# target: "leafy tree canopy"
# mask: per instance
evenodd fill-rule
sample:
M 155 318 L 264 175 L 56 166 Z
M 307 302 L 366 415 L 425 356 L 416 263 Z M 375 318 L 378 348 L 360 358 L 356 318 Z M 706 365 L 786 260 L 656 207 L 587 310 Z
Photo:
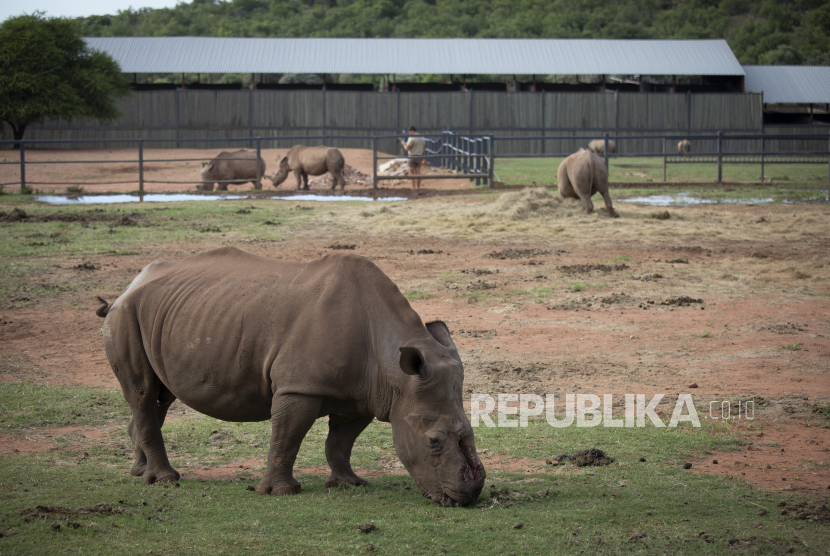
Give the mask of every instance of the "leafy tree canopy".
M 830 0 L 619 0 L 611 2 L 598 0 L 194 0 L 171 9 L 145 9 L 121 11 L 117 15 L 88 17 L 80 20 L 84 36 L 218 36 L 241 37 L 383 37 L 584 38 L 616 38 L 671 39 L 725 38 L 743 64 L 773 63 L 804 64 L 825 63 L 830 55 Z
M 76 21 L 60 18 L 47 18 L 41 13 L 10 18 L 0 24 L 0 119 L 12 127 L 15 139 L 21 139 L 27 126 L 44 118 L 69 120 L 75 118 L 116 118 L 118 114 L 115 100 L 129 92 L 129 84 L 123 79 L 119 65 L 108 54 L 89 50 L 81 37 L 80 27 Z

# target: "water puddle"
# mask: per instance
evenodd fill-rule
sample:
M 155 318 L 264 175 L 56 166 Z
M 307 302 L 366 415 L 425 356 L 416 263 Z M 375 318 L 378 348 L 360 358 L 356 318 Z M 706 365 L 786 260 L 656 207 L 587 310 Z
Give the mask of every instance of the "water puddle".
M 638 203 L 653 206 L 679 206 L 703 204 L 759 204 L 776 202 L 773 198 L 726 199 L 715 200 L 713 199 L 703 199 L 689 196 L 690 192 L 683 192 L 676 195 L 656 195 L 623 199 L 619 199 L 620 202 Z
M 116 195 L 63 196 L 57 195 L 37 196 L 35 200 L 54 205 L 95 204 L 131 203 L 138 202 L 161 202 L 229 200 L 254 198 L 246 195 L 208 195 L 186 194 L 146 194 L 142 196 L 122 194 Z M 330 196 L 310 194 L 306 195 L 296 195 L 281 197 L 268 197 L 273 200 L 292 201 L 406 201 L 407 197 L 379 197 L 375 198 L 366 196 Z
M 404 201 L 409 200 L 405 197 L 379 197 L 357 196 L 329 196 L 321 195 L 306 194 L 302 195 L 295 195 L 283 197 L 272 197 L 273 200 L 298 201 L 319 201 L 323 202 L 330 201 Z

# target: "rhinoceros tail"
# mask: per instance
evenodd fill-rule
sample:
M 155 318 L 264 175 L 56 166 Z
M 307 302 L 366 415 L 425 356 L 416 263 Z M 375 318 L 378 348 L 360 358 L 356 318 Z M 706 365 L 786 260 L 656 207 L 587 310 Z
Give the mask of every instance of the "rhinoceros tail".
M 96 310 L 96 315 L 102 318 L 106 317 L 110 306 L 108 302 L 99 296 L 97 298 L 102 304 Z

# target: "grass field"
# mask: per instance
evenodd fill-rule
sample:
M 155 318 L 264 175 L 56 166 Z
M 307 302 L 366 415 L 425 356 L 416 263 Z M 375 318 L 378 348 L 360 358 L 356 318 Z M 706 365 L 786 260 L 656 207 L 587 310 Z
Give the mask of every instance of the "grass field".
M 303 203 L 257 200 L 153 204 L 45 207 L 22 195 L 2 195 L 3 212 L 18 206 L 29 213 L 29 223 L 0 221 L 0 320 L 6 328 L 0 329 L 0 435 L 5 443 L 51 435 L 52 449 L 0 455 L 0 554 L 338 554 L 718 554 L 827 553 L 827 514 L 819 500 L 757 488 L 741 478 L 694 472 L 718 453 L 738 458 L 756 432 L 729 420 L 696 428 L 553 428 L 538 419 L 525 428 L 476 428 L 476 443 L 489 477 L 478 504 L 465 508 L 441 508 L 428 501 L 396 462 L 390 426 L 376 421 L 359 437 L 352 457 L 355 470 L 371 482 L 365 489 L 324 489 L 326 419 L 318 420 L 305 439 L 296 467 L 304 492 L 292 497 L 264 497 L 251 492 L 264 468 L 270 424 L 222 422 L 190 411 L 176 413 L 163 428 L 171 463 L 184 473 L 179 485 L 149 486 L 126 474 L 133 460 L 125 427 L 130 415 L 118 389 L 56 384 L 36 373 L 57 368 L 67 382 L 87 366 L 112 377 L 103 355 L 92 295 L 120 293 L 142 265 L 157 258 L 176 258 L 224 244 L 273 256 L 316 258 L 330 243 L 355 243 L 394 272 L 403 292 L 415 303 L 433 304 L 456 320 L 454 330 L 488 334 L 487 309 L 483 294 L 532 310 L 537 298 L 547 302 L 603 288 L 633 293 L 655 282 L 626 286 L 610 278 L 559 278 L 553 265 L 540 269 L 482 257 L 503 247 L 579 250 L 587 231 L 613 224 L 621 246 L 653 240 L 643 229 L 673 226 L 654 242 L 678 233 L 708 247 L 716 229 L 747 243 L 759 233 L 756 214 L 709 222 L 707 216 L 677 208 L 668 222 L 649 219 L 647 210 L 631 207 L 621 220 L 583 216 L 575 204 L 551 208 L 552 218 L 499 219 L 494 193 L 403 203 Z M 771 196 L 781 202 L 817 188 L 788 185 L 738 186 L 732 191 L 699 187 L 693 193 L 708 198 Z M 546 459 L 598 447 L 616 460 L 607 467 L 577 468 L 571 464 L 545 465 Z M 814 356 L 816 339 L 791 335 L 778 340 L 777 358 Z M 620 252 L 566 262 L 647 263 L 657 255 Z M 717 295 L 675 270 L 663 271 L 679 293 Z M 38 318 L 31 352 L 9 346 L 20 339 L 10 326 Z M 525 183 L 555 169 L 557 161 L 544 160 L 507 178 Z M 604 342 L 618 331 L 609 327 L 599 331 L 595 343 L 616 358 L 628 347 Z M 693 338 L 696 329 L 682 330 L 682 345 L 711 344 L 726 332 Z M 50 329 L 48 323 L 65 312 L 84 332 L 70 337 L 72 326 Z M 819 206 L 798 229 L 820 237 Z M 504 291 L 475 289 L 474 280 L 494 280 L 499 267 Z M 545 311 L 563 332 L 572 313 Z M 668 187 L 625 190 L 630 195 L 675 191 Z M 544 282 L 523 279 L 522 271 L 551 274 Z M 514 345 L 538 323 L 517 325 Z M 600 380 L 592 355 L 579 363 Z M 225 470 L 222 478 L 199 477 L 205 468 Z M 517 350 L 511 357 L 529 369 L 531 359 Z M 729 281 L 729 296 L 749 295 Z M 37 342 L 62 342 L 34 354 Z M 587 320 L 579 323 L 579 338 L 590 333 Z M 624 341 L 650 332 L 622 331 Z M 596 322 L 603 313 L 583 310 L 581 314 Z M 484 266 L 487 273 L 474 277 L 463 272 Z M 377 528 L 365 534 L 355 527 L 370 522 Z M 720 303 L 701 314 L 714 319 Z M 568 386 L 583 371 L 568 371 Z M 801 286 L 824 292 L 823 282 Z M 471 339 L 464 353 L 480 353 Z M 508 342 L 485 349 L 510 351 Z M 95 271 L 75 267 L 89 260 Z M 412 251 L 427 247 L 436 251 L 421 255 Z M 535 241 L 533 233 L 557 237 Z M 778 204 L 781 212 L 800 208 Z M 653 318 L 669 319 L 679 311 Z
M 682 467 L 713 451 L 736 450 L 742 441 L 729 425 L 671 429 L 553 429 L 542 421 L 532 421 L 527 429 L 476 428 L 477 445 L 486 466 L 492 457 L 534 462 L 532 470 L 490 471 L 484 493 L 476 506 L 460 509 L 439 508 L 423 497 L 409 476 L 381 475 L 366 488 L 325 490 L 321 475 L 299 473 L 304 492 L 292 497 L 262 497 L 250 491 L 259 478 L 240 468 L 237 478 L 220 480 L 184 478 L 175 486 L 145 486 L 139 479 L 123 475 L 130 458 L 124 426 L 127 416 L 116 395 L 79 388 L 52 388 L 10 383 L 0 385 L 0 402 L 11 410 L 0 421 L 4 433 L 33 434 L 44 425 L 95 424 L 105 433 L 101 439 L 87 441 L 46 454 L 0 458 L 2 495 L 0 551 L 5 554 L 118 553 L 221 554 L 225 553 L 328 554 L 394 553 L 521 554 L 544 553 L 554 545 L 564 552 L 651 554 L 657 552 L 716 555 L 730 547 L 757 554 L 820 547 L 826 536 L 824 524 L 781 516 L 779 503 L 797 504 L 799 499 L 755 490 L 742 481 L 693 473 Z M 269 430 L 266 423 L 227 423 L 197 415 L 172 422 L 164 428 L 173 465 L 227 465 L 253 458 L 263 460 Z M 377 461 L 394 456 L 389 425 L 375 422 L 358 439 L 353 458 L 356 470 L 372 471 Z M 539 470 L 541 461 L 594 446 L 615 457 L 615 462 L 608 467 L 578 468 L 567 464 Z M 321 419 L 307 435 L 296 467 L 325 465 L 323 447 L 327 426 Z M 78 399 L 103 408 L 96 418 L 91 416 Z M 372 521 L 377 529 L 364 534 L 355 527 Z
M 534 182 L 539 185 L 557 185 L 556 172 L 562 158 L 524 158 L 520 159 L 498 158 L 495 165 L 496 171 L 504 184 L 519 184 L 528 185 Z M 783 187 L 789 187 L 793 185 L 828 188 L 828 164 L 793 164 L 777 165 L 767 164 L 764 171 L 765 183 Z M 609 183 L 614 184 L 649 182 L 659 183 L 663 181 L 663 158 L 629 158 L 619 157 L 610 159 Z M 667 164 L 667 183 L 715 183 L 717 176 L 717 168 L 715 164 L 693 163 L 695 164 Z M 760 164 L 723 164 L 723 181 L 728 183 L 760 184 Z

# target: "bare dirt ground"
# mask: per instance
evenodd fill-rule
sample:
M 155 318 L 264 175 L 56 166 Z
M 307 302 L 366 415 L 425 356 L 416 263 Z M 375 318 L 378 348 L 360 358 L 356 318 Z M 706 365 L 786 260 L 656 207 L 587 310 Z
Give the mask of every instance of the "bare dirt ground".
M 26 150 L 26 183 L 43 192 L 64 193 L 68 186 L 78 185 L 87 193 L 121 192 L 139 190 L 138 149 L 97 149 L 93 150 Z M 222 151 L 236 149 L 144 149 L 144 166 L 145 192 L 152 193 L 195 191 L 200 178 L 201 162 L 208 161 Z M 340 149 L 348 165 L 371 177 L 373 160 L 372 151 L 363 149 Z M 434 179 L 424 181 L 421 187 L 440 190 L 455 190 L 475 187 L 468 179 Z M 277 163 L 289 149 L 262 149 L 262 157 L 266 164 L 266 176 L 272 175 L 277 167 Z M 0 165 L 0 183 L 19 183 L 21 168 L 17 165 Z M 410 180 L 381 180 L 378 186 L 387 189 L 411 189 Z M 18 153 L 4 150 L 0 155 L 0 162 L 14 162 L 19 160 Z M 278 187 L 280 191 L 296 189 L 295 178 L 291 175 Z M 248 190 L 254 188 L 251 183 L 228 186 L 229 191 Z M 273 191 L 272 182 L 267 178 L 263 180 L 263 190 Z M 421 171 L 426 175 L 432 171 L 428 166 Z M 13 191 L 18 188 L 12 184 L 6 190 Z M 162 161 L 171 159 L 192 159 L 168 162 Z M 317 184 L 310 189 L 325 189 Z M 393 156 L 380 152 L 378 156 Z M 355 189 L 347 184 L 346 190 Z
M 96 257 L 94 271 L 78 271 L 79 260 L 54 260 L 32 279 L 32 284 L 66 284 L 78 287 L 46 297 L 7 298 L 0 310 L 0 379 L 111 388 L 119 387 L 104 357 L 93 295 L 114 299 L 143 266 L 156 259 L 175 259 L 221 245 L 234 245 L 252 253 L 277 258 L 305 260 L 336 252 L 332 245 L 354 245 L 352 252 L 370 258 L 399 285 L 425 322 L 441 318 L 450 327 L 465 363 L 465 398 L 474 393 L 571 393 L 614 394 L 619 401 L 625 393 L 664 394 L 671 403 L 661 407 L 669 416 L 677 394 L 690 393 L 700 409 L 715 401 L 715 412 L 701 411 L 701 418 L 718 418 L 722 401 L 730 401 L 735 424 L 745 436 L 741 453 L 700 454 L 692 470 L 733 475 L 773 490 L 785 490 L 826 498 L 830 492 L 830 420 L 817 411 L 830 400 L 830 209 L 827 205 L 697 206 L 669 209 L 670 219 L 658 219 L 653 208 L 617 203 L 620 219 L 611 219 L 601 210 L 589 217 L 581 213 L 579 203 L 550 198 L 536 191 L 507 194 L 494 203 L 463 196 L 337 208 L 311 203 L 314 224 L 296 228 L 288 239 L 251 242 L 233 235 L 168 244 L 125 255 Z M 50 431 L 14 442 L 20 452 L 52 448 Z M 544 470 L 544 462 L 500 462 L 496 454 L 492 462 L 510 468 Z M 736 417 L 738 401 L 754 400 L 753 418 Z M 267 211 L 274 201 L 249 198 L 239 202 Z

